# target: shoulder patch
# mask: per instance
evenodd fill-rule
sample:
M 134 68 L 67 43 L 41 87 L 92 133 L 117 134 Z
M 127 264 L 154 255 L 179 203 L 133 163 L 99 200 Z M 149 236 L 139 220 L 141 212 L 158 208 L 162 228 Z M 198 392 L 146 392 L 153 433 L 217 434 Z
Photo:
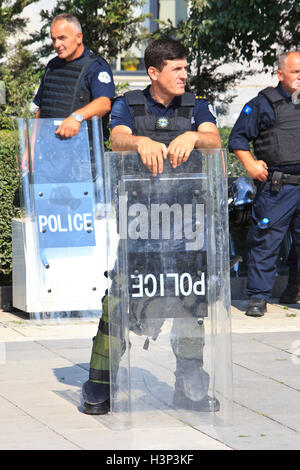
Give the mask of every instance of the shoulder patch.
M 252 112 L 252 108 L 248 105 L 245 105 L 242 111 L 247 115 L 248 115 Z
M 198 99 L 201 100 L 199 99 L 207 100 L 207 97 L 203 95 L 198 95 L 197 94 L 196 99 Z
M 100 72 L 98 76 L 98 80 L 103 83 L 109 83 L 111 82 L 111 78 L 108 72 L 104 71 Z

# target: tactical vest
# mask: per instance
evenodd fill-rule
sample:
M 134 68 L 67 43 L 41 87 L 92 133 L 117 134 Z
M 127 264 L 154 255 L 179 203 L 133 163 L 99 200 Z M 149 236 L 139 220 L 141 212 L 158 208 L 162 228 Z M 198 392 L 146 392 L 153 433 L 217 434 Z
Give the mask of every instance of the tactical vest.
M 257 158 L 265 161 L 269 167 L 300 163 L 300 105 L 296 105 L 291 102 L 288 103 L 284 97 L 280 94 L 278 90 L 272 87 L 269 87 L 259 92 L 266 97 L 271 104 L 274 110 L 276 118 L 274 125 L 270 128 L 263 130 L 254 143 L 254 152 Z
M 85 84 L 85 74 L 90 65 L 97 60 L 96 56 L 89 54 L 82 57 L 75 61 L 67 62 L 63 62 L 57 58 L 53 60 L 46 72 L 44 78 L 40 109 L 41 109 L 40 118 L 53 118 L 57 117 L 64 118 L 68 116 L 74 111 L 81 108 L 86 105 L 92 100 L 91 93 Z
M 133 121 L 134 125 L 133 130 L 133 135 L 140 136 L 146 136 L 155 141 L 161 142 L 167 145 L 179 135 L 192 129 L 192 119 L 195 102 L 195 98 L 193 94 L 187 92 L 180 96 L 180 104 L 173 116 L 161 116 L 152 114 L 148 111 L 148 107 L 146 98 L 141 90 L 128 91 L 125 95 L 124 95 L 127 103 L 131 108 L 133 112 Z

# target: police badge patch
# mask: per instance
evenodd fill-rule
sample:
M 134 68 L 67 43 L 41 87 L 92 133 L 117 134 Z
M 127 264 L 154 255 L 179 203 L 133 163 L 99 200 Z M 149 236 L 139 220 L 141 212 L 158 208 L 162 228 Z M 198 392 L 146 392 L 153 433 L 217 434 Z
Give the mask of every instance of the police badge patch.
M 162 117 L 158 117 L 156 121 L 156 129 L 169 129 L 170 122 L 168 118 L 169 117 L 163 116 Z
M 109 83 L 111 82 L 111 78 L 109 74 L 107 73 L 109 72 L 103 71 L 101 72 L 100 72 L 98 76 L 98 80 L 103 83 Z

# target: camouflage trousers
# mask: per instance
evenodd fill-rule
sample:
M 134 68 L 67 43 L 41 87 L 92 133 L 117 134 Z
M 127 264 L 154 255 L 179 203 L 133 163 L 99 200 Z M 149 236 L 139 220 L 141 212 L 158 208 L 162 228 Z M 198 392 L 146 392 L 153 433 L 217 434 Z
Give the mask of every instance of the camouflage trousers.
M 124 330 L 122 323 L 122 300 L 117 296 L 111 293 L 103 298 L 102 316 L 99 323 L 97 334 L 93 341 L 93 345 L 90 364 L 90 372 L 89 379 L 93 382 L 110 384 L 110 371 L 117 372 L 122 355 L 125 349 Z M 185 307 L 184 303 L 180 298 L 169 300 L 170 308 L 179 313 L 181 308 L 182 313 L 181 317 L 173 319 L 173 323 L 170 335 L 170 341 L 175 358 L 187 360 L 197 368 L 203 368 L 203 350 L 205 342 L 205 333 L 203 319 L 199 319 L 189 316 L 183 317 Z M 154 298 L 150 300 L 140 299 L 130 305 L 130 320 L 129 329 L 139 335 L 147 337 L 150 336 L 158 336 L 160 329 L 164 322 L 164 318 L 160 318 L 161 306 L 160 299 Z M 114 353 L 110 359 L 110 347 L 113 348 Z M 110 310 L 110 324 L 109 321 L 109 308 Z

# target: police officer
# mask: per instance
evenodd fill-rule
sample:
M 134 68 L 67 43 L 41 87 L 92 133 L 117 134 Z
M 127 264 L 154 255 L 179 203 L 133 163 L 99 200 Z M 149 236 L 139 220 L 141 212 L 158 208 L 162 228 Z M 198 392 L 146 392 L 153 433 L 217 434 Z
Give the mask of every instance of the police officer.
M 174 169 L 187 161 L 194 148 L 220 148 L 221 142 L 214 117 L 209 108 L 209 104 L 205 98 L 196 98 L 190 93 L 185 92 L 187 77 L 187 50 L 177 41 L 170 39 L 160 39 L 151 43 L 144 52 L 145 67 L 152 83 L 144 91 L 138 90 L 128 92 L 122 97 L 117 98 L 112 108 L 111 121 L 112 132 L 111 137 L 113 151 L 137 151 L 144 164 L 155 176 L 163 172 L 164 162 L 168 157 Z M 171 342 L 177 363 L 174 402 L 177 407 L 188 403 L 190 408 L 209 412 L 213 406 L 216 411 L 218 405 L 211 403 L 207 394 L 209 378 L 204 370 L 202 361 L 197 359 L 197 354 L 203 348 L 204 334 L 189 343 L 185 340 L 195 337 L 195 319 L 191 322 L 175 318 L 171 335 Z M 109 389 L 108 325 L 106 305 L 106 297 L 97 336 L 94 340 L 90 368 L 90 379 L 83 385 L 84 412 L 90 414 L 104 414 L 110 410 Z M 187 363 L 194 369 L 189 371 L 189 386 L 182 380 L 184 372 L 188 370 Z M 191 396 L 184 396 L 184 391 L 188 388 L 191 392 Z M 199 384 L 204 384 L 201 391 Z
M 286 52 L 279 57 L 277 74 L 279 81 L 278 87 L 269 87 L 263 90 L 253 99 L 246 104 L 232 130 L 229 140 L 229 149 L 233 151 L 243 164 L 251 177 L 259 181 L 259 185 L 253 206 L 252 216 L 253 224 L 248 235 L 248 275 L 247 290 L 250 301 L 246 310 L 246 315 L 258 317 L 263 316 L 267 309 L 267 302 L 271 295 L 276 273 L 275 263 L 279 253 L 280 246 L 285 234 L 290 226 L 298 259 L 300 254 L 300 214 L 299 210 L 300 196 L 300 135 L 299 131 L 300 119 L 300 109 L 297 97 L 300 87 L 300 52 Z M 286 291 L 285 294 L 291 294 L 296 301 L 300 284 L 298 263 L 297 269 L 293 269 L 294 280 L 290 279 L 288 291 L 293 283 L 294 292 Z M 253 142 L 255 158 L 251 155 L 249 142 Z
M 84 46 L 81 26 L 77 18 L 70 14 L 66 13 L 56 16 L 51 24 L 50 30 L 52 42 L 57 56 L 48 63 L 34 102 L 39 108 L 36 114 L 36 118 L 64 118 L 55 133 L 64 138 L 70 138 L 78 134 L 82 122 L 95 116 L 103 117 L 109 113 L 111 108 L 111 100 L 114 96 L 115 90 L 112 73 L 108 64 L 102 57 L 96 56 Z

